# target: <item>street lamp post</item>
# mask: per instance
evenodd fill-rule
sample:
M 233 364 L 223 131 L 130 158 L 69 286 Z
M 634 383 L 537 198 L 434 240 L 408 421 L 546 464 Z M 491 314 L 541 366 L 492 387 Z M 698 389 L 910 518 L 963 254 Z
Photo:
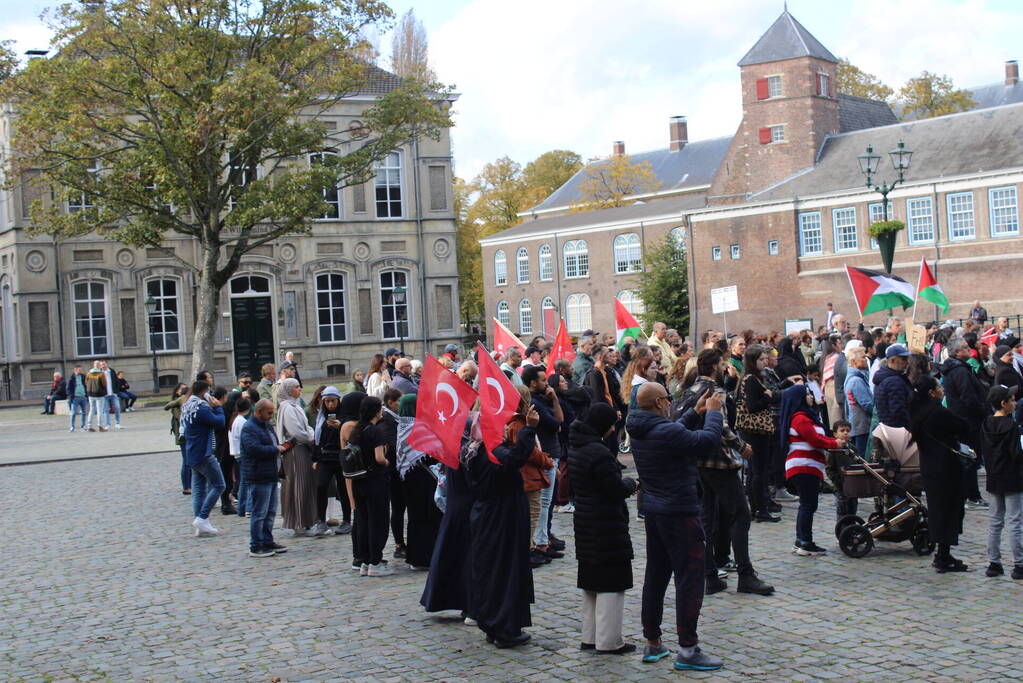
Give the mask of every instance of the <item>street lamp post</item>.
M 399 285 L 392 289 L 392 298 L 395 305 L 400 308 L 395 311 L 396 315 L 396 324 L 398 329 L 400 341 L 400 353 L 403 358 L 405 355 L 404 343 L 405 333 L 405 324 L 407 320 L 407 316 L 399 314 L 399 311 L 403 311 L 406 300 L 406 289 Z
M 904 141 L 899 141 L 896 147 L 888 153 L 893 167 L 897 174 L 897 178 L 890 183 L 883 181 L 878 186 L 873 177 L 877 172 L 881 156 L 873 152 L 872 146 L 868 146 L 865 153 L 857 156 L 860 169 L 866 178 L 866 186 L 880 193 L 882 197 L 882 207 L 885 222 L 891 220 L 889 213 L 888 195 L 898 185 L 904 182 L 904 176 L 908 170 L 913 152 L 905 148 Z M 891 274 L 894 255 L 896 232 L 892 231 L 876 236 L 881 251 L 887 273 Z
M 153 317 L 157 314 L 158 305 L 156 301 L 152 296 L 148 296 L 144 302 L 144 308 L 146 313 L 149 330 L 151 351 L 152 351 L 152 371 L 153 393 L 159 393 L 157 359 L 157 352 L 155 340 L 155 335 L 153 321 Z

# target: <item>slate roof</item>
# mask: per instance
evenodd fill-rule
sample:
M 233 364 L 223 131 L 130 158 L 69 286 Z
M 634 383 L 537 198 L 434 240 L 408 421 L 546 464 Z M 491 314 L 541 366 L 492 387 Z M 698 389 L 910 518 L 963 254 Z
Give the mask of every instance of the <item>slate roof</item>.
M 812 169 L 754 196 L 756 202 L 811 196 L 838 191 L 861 189 L 865 185 L 856 158 L 870 144 L 882 157 L 880 179 L 894 178 L 887 152 L 903 140 L 913 156 L 906 180 L 911 182 L 1023 167 L 1023 103 L 983 109 L 831 136 L 823 143 L 818 164 Z
M 738 63 L 740 67 L 802 57 L 811 57 L 835 63 L 840 61 L 790 14 L 786 9 Z
M 401 86 L 403 82 L 400 77 L 373 64 L 366 64 L 365 81 L 355 94 L 360 95 L 383 95 L 387 94 Z
M 690 142 L 679 150 L 674 152 L 667 148 L 628 155 L 632 164 L 649 162 L 656 177 L 662 184 L 658 192 L 683 189 L 709 184 L 720 165 L 731 141 L 729 137 Z M 586 176 L 587 165 L 543 201 L 525 213 L 557 208 L 568 208 L 580 199 L 580 186 Z M 590 164 L 606 163 L 605 159 Z
M 898 119 L 888 104 L 881 101 L 838 93 L 838 109 L 840 125 L 840 132 L 842 133 L 898 123 Z
M 681 212 L 706 207 L 706 195 L 701 192 L 638 203 L 629 206 L 558 215 L 549 217 L 532 219 L 527 217 L 523 223 L 482 239 L 483 245 L 492 240 L 519 237 L 524 239 L 533 235 L 611 223 L 637 221 L 665 215 L 676 214 L 681 221 Z
M 1003 81 L 991 84 L 969 88 L 972 99 L 976 101 L 978 105 L 973 109 L 981 109 L 1023 102 L 1023 82 L 1019 81 L 1012 85 L 1005 85 Z

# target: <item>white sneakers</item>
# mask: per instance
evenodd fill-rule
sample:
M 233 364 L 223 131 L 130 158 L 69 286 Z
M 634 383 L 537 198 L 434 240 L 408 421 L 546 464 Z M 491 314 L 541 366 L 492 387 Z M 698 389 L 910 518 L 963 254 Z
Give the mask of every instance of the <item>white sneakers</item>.
M 208 519 L 203 519 L 197 516 L 192 523 L 196 530 L 196 536 L 202 537 L 205 536 L 212 536 L 218 534 L 219 532 L 209 521 Z
M 368 564 L 364 563 L 360 565 L 359 575 L 362 577 L 368 576 L 369 566 Z
M 388 565 L 384 563 L 368 565 L 367 576 L 374 577 L 390 576 L 394 574 L 394 570 Z
M 330 530 L 327 524 L 323 522 L 318 522 L 312 527 L 306 535 L 319 537 L 326 536 Z
M 119 430 L 124 429 L 124 428 L 121 424 L 117 424 L 116 423 L 115 428 Z

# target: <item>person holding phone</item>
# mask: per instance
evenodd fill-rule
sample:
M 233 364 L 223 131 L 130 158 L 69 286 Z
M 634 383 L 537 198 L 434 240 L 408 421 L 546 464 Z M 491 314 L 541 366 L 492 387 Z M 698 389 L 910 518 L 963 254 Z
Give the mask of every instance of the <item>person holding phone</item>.
M 368 466 L 365 476 L 348 480 L 351 486 L 355 510 L 355 528 L 353 534 L 353 545 L 355 556 L 361 560 L 360 576 L 380 577 L 392 575 L 394 571 L 383 559 L 383 551 L 389 534 L 388 463 L 386 456 L 386 439 L 377 426 L 382 414 L 383 407 L 381 399 L 371 396 L 363 398 L 359 408 L 358 421 L 343 424 L 341 434 L 341 450 L 358 445 Z
M 328 386 L 321 392 L 319 409 L 315 420 L 314 437 L 315 448 L 312 453 L 312 466 L 316 475 L 316 490 L 317 520 L 313 530 L 317 536 L 327 534 L 326 514 L 328 502 L 328 493 L 331 482 L 335 483 L 339 496 L 347 503 L 340 462 L 340 433 L 342 422 L 339 418 L 341 406 L 341 394 L 335 386 Z M 351 529 L 350 518 L 346 518 L 335 533 L 349 533 Z M 345 506 L 347 514 L 350 515 L 350 506 Z

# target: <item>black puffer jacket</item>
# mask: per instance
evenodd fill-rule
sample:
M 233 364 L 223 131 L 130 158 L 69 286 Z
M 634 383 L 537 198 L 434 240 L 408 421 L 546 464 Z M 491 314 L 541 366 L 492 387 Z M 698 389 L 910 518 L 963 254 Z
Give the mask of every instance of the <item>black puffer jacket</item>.
M 941 366 L 941 370 L 948 408 L 955 414 L 967 420 L 972 430 L 977 431 L 987 414 L 986 388 L 967 363 L 957 358 L 950 358 Z

